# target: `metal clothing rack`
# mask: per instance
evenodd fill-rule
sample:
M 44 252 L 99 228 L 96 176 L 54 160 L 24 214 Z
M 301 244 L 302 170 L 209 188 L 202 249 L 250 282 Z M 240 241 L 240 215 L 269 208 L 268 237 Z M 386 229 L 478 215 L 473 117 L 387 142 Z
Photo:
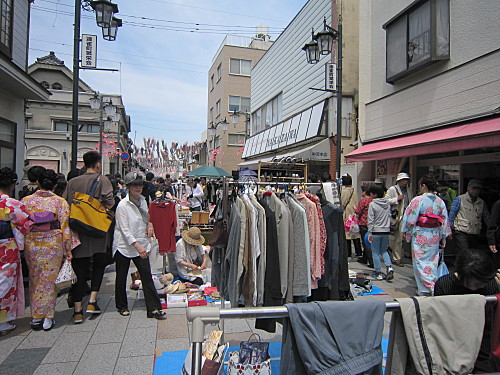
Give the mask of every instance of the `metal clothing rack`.
M 191 375 L 201 375 L 202 361 L 202 345 L 204 341 L 205 324 L 218 324 L 223 319 L 227 319 L 236 318 L 240 319 L 245 318 L 283 318 L 288 317 L 288 310 L 285 306 L 273 307 L 232 308 L 206 307 L 199 306 L 195 308 L 189 307 L 186 313 L 188 321 L 192 323 L 191 337 L 192 353 Z M 394 318 L 399 315 L 393 315 L 391 321 L 386 369 L 387 372 L 393 362 L 391 361 L 394 345 L 394 332 L 397 319 Z M 385 302 L 387 312 L 398 312 L 400 307 L 399 302 L 396 301 L 392 302 Z M 486 303 L 497 303 L 496 296 L 485 296 Z

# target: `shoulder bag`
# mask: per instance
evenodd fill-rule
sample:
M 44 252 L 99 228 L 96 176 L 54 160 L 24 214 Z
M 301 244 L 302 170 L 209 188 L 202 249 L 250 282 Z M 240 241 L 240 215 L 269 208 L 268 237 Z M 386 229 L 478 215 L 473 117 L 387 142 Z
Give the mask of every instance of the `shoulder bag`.
M 81 234 L 96 238 L 104 238 L 106 235 L 112 223 L 112 213 L 103 206 L 99 200 L 93 197 L 95 193 L 97 186 L 101 176 L 99 175 L 93 182 L 89 191 L 88 194 L 77 192 L 75 192 L 71 206 L 70 213 L 70 228 Z

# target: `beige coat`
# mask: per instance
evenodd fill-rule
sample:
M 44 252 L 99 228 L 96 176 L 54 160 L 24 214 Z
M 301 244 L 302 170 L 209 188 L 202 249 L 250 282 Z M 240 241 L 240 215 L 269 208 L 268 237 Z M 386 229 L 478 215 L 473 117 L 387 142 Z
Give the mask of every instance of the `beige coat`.
M 360 201 L 356 192 L 352 186 L 345 186 L 341 193 L 341 197 L 342 207 L 344 208 L 343 215 L 344 224 L 350 215 L 355 214 L 354 211 Z M 346 232 L 346 239 L 348 240 L 360 238 L 360 234 L 353 234 Z

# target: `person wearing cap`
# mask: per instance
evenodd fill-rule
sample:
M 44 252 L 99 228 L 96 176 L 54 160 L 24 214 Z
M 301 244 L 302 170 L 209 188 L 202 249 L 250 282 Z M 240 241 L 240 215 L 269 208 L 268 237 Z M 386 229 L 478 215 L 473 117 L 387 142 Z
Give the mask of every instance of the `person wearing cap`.
M 162 320 L 166 318 L 165 312 L 161 311 L 161 303 L 152 279 L 150 262 L 148 258 L 151 246 L 148 238 L 154 235 L 153 225 L 149 220 L 148 206 L 142 193 L 144 186 L 144 180 L 138 172 L 130 172 L 125 176 L 124 181 L 128 191 L 127 196 L 119 202 L 115 212 L 116 225 L 114 233 L 113 252 L 116 265 L 115 298 L 115 304 L 119 313 L 124 316 L 129 316 L 126 288 L 126 282 L 131 259 L 133 261 L 140 275 L 147 311 L 147 317 Z
M 199 227 L 192 227 L 188 230 L 184 230 L 181 234 L 181 239 L 179 239 L 176 245 L 176 251 L 175 258 L 180 279 L 186 282 L 190 282 L 197 285 L 203 285 L 203 280 L 201 271 L 206 269 L 208 259 L 202 246 L 206 239 L 201 234 Z
M 467 192 L 457 197 L 453 202 L 450 210 L 449 217 L 450 226 L 452 227 L 457 246 L 457 254 L 476 245 L 481 231 L 482 221 L 488 226 L 490 219 L 489 212 L 485 203 L 479 196 L 482 186 L 481 180 L 475 179 L 471 179 L 467 186 Z
M 403 267 L 403 254 L 404 256 L 401 228 L 401 224 L 404 213 L 410 201 L 412 200 L 413 196 L 408 186 L 410 179 L 409 173 L 402 172 L 397 175 L 395 185 L 388 188 L 385 197 L 391 206 L 391 234 L 389 240 L 389 246 L 392 251 L 393 264 L 398 266 Z

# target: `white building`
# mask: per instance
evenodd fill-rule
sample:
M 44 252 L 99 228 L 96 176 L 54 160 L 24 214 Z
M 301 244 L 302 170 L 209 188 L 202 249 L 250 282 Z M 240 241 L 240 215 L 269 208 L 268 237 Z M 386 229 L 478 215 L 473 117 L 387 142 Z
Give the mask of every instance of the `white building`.
M 320 90 L 325 88 L 325 63 L 336 62 L 336 42 L 331 55 L 322 56 L 318 64 L 308 64 L 302 47 L 311 40 L 311 27 L 317 32 L 323 30 L 323 19 L 336 30 L 341 9 L 336 0 L 310 0 L 303 7 L 253 69 L 251 87 L 251 136 L 246 142 L 243 156 L 246 160 L 239 167 L 257 169 L 259 161 L 264 162 L 285 157 L 293 157 L 306 163 L 309 171 L 320 175 L 326 171 L 335 176 L 335 154 L 336 147 L 333 141 L 336 131 L 336 94 Z M 342 118 L 342 146 L 347 152 L 356 135 L 355 126 L 357 114 L 354 103 L 357 92 L 358 73 L 357 69 L 358 39 L 358 0 L 344 0 L 342 10 L 344 64 L 343 81 Z M 293 181 L 296 176 L 290 176 L 288 182 Z
M 359 128 L 363 146 L 346 156 L 349 162 L 364 162 L 359 180 L 372 180 L 377 177 L 384 178 L 389 186 L 399 170 L 411 172 L 415 191 L 417 178 L 432 171 L 439 179 L 463 192 L 469 179 L 474 178 L 482 179 L 486 186 L 483 193 L 489 204 L 498 197 L 500 182 L 500 120 L 499 116 L 500 90 L 500 28 L 497 23 L 500 16 L 500 2 L 496 0 L 473 1 L 465 0 L 378 0 L 364 3 L 360 10 L 360 33 L 359 56 L 360 65 Z
M 44 88 L 27 74 L 27 59 L 29 27 L 30 0 L 0 1 L 0 12 L 1 16 L 0 29 L 0 152 L 0 167 L 9 167 L 15 169 L 20 180 L 23 176 L 24 157 L 25 115 L 25 101 L 28 99 L 46 101 L 50 98 L 50 92 Z

